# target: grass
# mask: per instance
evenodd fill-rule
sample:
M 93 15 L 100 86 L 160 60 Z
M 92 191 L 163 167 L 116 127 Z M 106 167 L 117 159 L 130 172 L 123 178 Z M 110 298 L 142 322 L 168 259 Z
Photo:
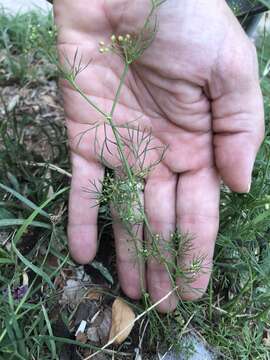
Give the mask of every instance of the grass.
M 0 43 L 1 52 L 0 61 L 0 84 L 5 85 L 19 82 L 22 85 L 30 83 L 39 83 L 41 80 L 46 81 L 56 76 L 55 69 L 49 62 L 46 56 L 46 52 L 44 48 L 44 43 L 49 48 L 54 45 L 55 35 L 55 30 L 52 26 L 52 20 L 51 16 L 47 17 L 41 17 L 36 13 L 29 13 L 12 17 L 8 16 L 2 11 L 0 15 L 1 32 Z
M 60 310 L 58 301 L 62 294 L 55 282 L 66 269 L 75 269 L 75 265 L 67 255 L 65 230 L 69 163 L 66 156 L 67 152 L 65 129 L 62 122 L 60 106 L 52 111 L 47 98 L 43 96 L 44 108 L 35 109 L 36 101 L 24 103 L 23 95 L 17 98 L 13 95 L 25 91 L 31 97 L 36 88 L 43 89 L 56 78 L 57 70 L 49 61 L 44 43 L 50 46 L 54 43 L 55 32 L 51 24 L 51 17 L 39 17 L 33 13 L 26 15 L 19 15 L 13 18 L 4 14 L 0 15 L 0 42 L 1 46 L 0 81 L 5 90 L 0 97 L 2 110 L 0 129 L 0 240 L 0 359 L 58 359 L 64 343 L 80 345 L 68 331 L 71 315 L 62 308 L 59 318 L 54 315 Z M 221 226 L 216 248 L 214 273 L 207 294 L 198 303 L 180 303 L 175 313 L 171 315 L 161 316 L 153 309 L 143 317 L 149 320 L 148 343 L 143 345 L 148 357 L 155 352 L 157 344 L 169 343 L 176 334 L 183 334 L 192 327 L 225 359 L 269 359 L 270 347 L 270 226 L 270 134 L 269 130 L 270 112 L 270 91 L 269 74 L 266 70 L 270 56 L 269 35 L 263 34 L 259 46 L 260 50 L 261 82 L 264 94 L 267 125 L 267 135 L 255 165 L 253 186 L 249 195 L 233 194 L 226 189 L 222 190 L 221 211 Z M 151 306 L 146 294 L 145 305 L 133 304 L 138 315 Z M 133 354 L 133 349 L 124 344 L 119 350 Z M 40 121 L 44 111 L 51 115 L 45 121 Z M 51 83 L 46 94 L 54 99 Z M 132 339 L 132 346 L 136 347 L 139 342 L 138 338 Z M 118 295 L 117 286 L 111 290 L 113 296 Z M 103 206 L 103 217 L 107 218 L 108 214 Z M 126 52 L 130 60 L 135 53 Z M 104 231 L 103 236 L 111 236 Z M 60 331 L 56 329 L 60 321 Z M 116 353 L 114 358 L 122 358 Z M 84 348 L 90 345 L 80 344 Z M 54 169 L 51 164 L 58 165 Z

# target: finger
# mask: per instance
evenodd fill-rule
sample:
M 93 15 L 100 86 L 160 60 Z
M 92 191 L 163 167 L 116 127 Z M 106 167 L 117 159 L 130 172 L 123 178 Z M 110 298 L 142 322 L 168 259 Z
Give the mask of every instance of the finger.
M 214 141 L 216 165 L 224 181 L 233 191 L 242 192 L 248 192 L 251 185 L 252 172 L 257 152 L 262 142 L 264 135 L 264 124 L 263 103 L 262 96 L 259 84 L 257 60 L 256 54 L 252 44 L 245 38 L 239 50 L 227 48 L 226 54 L 220 54 L 220 58 L 223 58 L 222 62 L 214 73 L 210 85 L 213 102 L 212 104 Z
M 140 217 L 141 211 L 138 204 L 137 205 L 133 204 L 129 207 L 126 207 L 127 202 L 121 207 L 111 204 L 111 210 L 113 221 L 113 228 L 115 240 L 118 275 L 121 287 L 127 296 L 133 299 L 140 299 L 143 291 L 145 288 L 145 269 L 141 251 L 143 247 L 142 245 L 143 231 L 143 224 Z M 140 201 L 142 208 L 144 207 L 143 194 L 142 192 L 140 195 Z
M 177 225 L 183 237 L 179 247 L 179 255 L 178 264 L 181 275 L 178 279 L 178 283 L 180 287 L 180 295 L 183 300 L 194 300 L 200 298 L 207 288 L 211 272 L 214 247 L 219 225 L 219 190 L 220 182 L 215 168 L 207 168 L 196 171 L 188 172 L 180 176 L 177 191 Z
M 96 162 L 87 161 L 82 157 L 72 152 L 72 178 L 71 189 L 69 199 L 69 213 L 68 230 L 69 248 L 72 256 L 78 263 L 85 264 L 91 261 L 95 257 L 97 249 L 97 227 L 98 207 L 96 203 L 94 192 L 101 191 L 101 185 L 104 173 L 102 166 Z
M 177 176 L 173 174 L 164 166 L 158 166 L 147 180 L 145 191 L 145 209 L 151 231 L 154 236 L 150 236 L 150 230 L 145 228 L 145 237 L 147 242 L 150 255 L 147 265 L 147 278 L 148 290 L 150 294 L 152 302 L 157 302 L 168 294 L 173 288 L 173 272 L 175 260 L 173 245 L 170 243 L 171 237 L 175 230 L 175 203 Z M 178 301 L 176 295 L 173 294 L 158 306 L 159 312 L 169 312 L 175 309 Z M 155 238 L 156 234 L 160 237 Z

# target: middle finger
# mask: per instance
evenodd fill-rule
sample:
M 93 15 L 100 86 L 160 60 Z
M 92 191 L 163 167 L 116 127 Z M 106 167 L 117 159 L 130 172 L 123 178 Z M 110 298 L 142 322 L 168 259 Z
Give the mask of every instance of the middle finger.
M 173 289 L 173 265 L 175 260 L 172 245 L 170 242 L 171 236 L 175 231 L 176 207 L 175 201 L 176 195 L 177 175 L 172 173 L 166 166 L 161 163 L 155 169 L 147 179 L 145 190 L 145 210 L 149 223 L 151 231 L 151 236 L 149 229 L 145 228 L 145 237 L 150 255 L 148 259 L 147 270 L 147 283 L 152 302 L 157 302 L 168 294 Z M 169 312 L 174 310 L 177 304 L 177 296 L 173 294 L 161 303 L 158 307 L 159 312 Z

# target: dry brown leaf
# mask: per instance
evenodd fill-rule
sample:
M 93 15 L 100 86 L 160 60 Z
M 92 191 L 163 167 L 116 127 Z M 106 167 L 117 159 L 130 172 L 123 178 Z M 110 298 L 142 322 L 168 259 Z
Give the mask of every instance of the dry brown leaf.
M 84 344 L 86 344 L 88 339 L 86 334 L 81 332 L 79 332 L 76 336 L 76 341 L 78 341 Z
M 66 284 L 63 289 L 62 297 L 59 302 L 60 304 L 64 305 L 68 305 L 72 307 L 76 307 L 81 301 L 84 295 L 85 291 L 83 284 L 79 281 L 71 279 L 66 280 Z
M 90 327 L 87 331 L 87 337 L 92 343 L 97 344 L 99 343 L 99 339 L 98 328 L 94 327 Z
M 42 95 L 41 97 L 40 95 L 40 100 L 45 104 L 48 106 L 52 107 L 56 107 L 56 105 L 55 101 L 52 96 L 48 95 Z
M 111 319 L 112 315 L 111 313 L 111 309 L 107 308 L 107 309 L 98 311 L 98 312 L 91 321 L 91 326 L 88 328 L 87 333 L 88 339 L 92 342 L 98 345 L 105 345 L 107 342 L 109 337 L 111 326 Z
M 92 301 L 92 300 L 99 301 L 102 299 L 103 295 L 99 290 L 95 289 L 91 289 L 86 293 L 85 298 Z
M 112 324 L 110 334 L 110 342 L 116 337 L 114 341 L 115 344 L 120 344 L 124 342 L 127 338 L 131 332 L 134 325 L 135 315 L 131 307 L 125 302 L 120 298 L 116 298 L 113 304 L 112 309 Z

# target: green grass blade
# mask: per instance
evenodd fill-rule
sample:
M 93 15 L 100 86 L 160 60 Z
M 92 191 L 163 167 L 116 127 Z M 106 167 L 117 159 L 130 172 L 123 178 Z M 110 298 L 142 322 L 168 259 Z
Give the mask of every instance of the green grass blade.
M 12 247 L 14 251 L 18 257 L 24 264 L 26 266 L 29 268 L 36 274 L 43 278 L 46 283 L 48 283 L 51 288 L 54 288 L 54 286 L 49 276 L 42 270 L 32 263 L 20 253 L 21 252 L 17 249 L 15 244 L 13 240 L 12 242 Z
M 35 210 L 40 208 L 32 202 L 16 191 L 5 185 L 4 184 L 0 183 L 0 188 L 8 192 L 19 200 L 27 206 L 34 210 Z M 43 210 L 40 209 L 39 213 L 47 218 L 50 218 L 50 215 Z
M 47 200 L 39 207 L 29 216 L 21 227 L 17 232 L 14 239 L 14 242 L 17 243 L 20 239 L 24 233 L 27 229 L 29 225 L 33 222 L 36 217 L 40 212 L 40 210 L 47 206 L 47 205 L 57 197 L 65 192 L 70 188 L 68 187 L 65 188 L 61 190 L 60 190 Z
M 35 218 L 40 212 L 40 210 L 49 204 L 54 199 L 68 190 L 68 187 L 61 190 L 54 194 L 51 198 L 47 200 L 30 215 L 28 219 L 26 219 L 24 223 L 17 232 L 12 242 L 12 247 L 14 251 L 20 260 L 29 268 L 35 273 L 43 278 L 50 286 L 50 287 L 54 288 L 54 286 L 49 276 L 42 270 L 33 264 L 26 258 L 23 256 L 17 248 L 16 245 L 21 238 L 24 233 L 31 224 Z
M 45 305 L 42 305 L 42 309 L 45 321 L 47 326 L 48 332 L 51 338 L 49 341 L 51 346 L 51 351 L 52 359 L 57 359 L 56 346 L 53 336 L 53 333 L 49 318 L 46 310 L 44 306 Z
M 270 0 L 260 0 L 260 2 L 264 5 L 269 9 L 270 9 Z
M 26 220 L 24 219 L 3 219 L 1 220 L 0 221 L 0 228 L 7 227 L 15 226 L 19 226 L 24 224 Z M 30 226 L 42 228 L 46 229 L 50 229 L 53 227 L 49 224 L 37 221 L 33 221 L 30 225 Z
M 14 312 L 14 302 L 13 297 L 10 286 L 8 286 L 8 300 L 10 307 L 10 316 L 12 320 L 12 326 L 14 331 L 15 337 L 15 341 L 18 345 L 19 351 L 21 354 L 22 355 L 26 357 L 26 349 L 25 344 L 23 340 L 23 335 L 17 320 L 16 315 Z
M 96 261 L 93 261 L 91 264 L 93 268 L 94 268 L 100 272 L 108 282 L 110 282 L 112 285 L 114 282 L 113 278 L 107 268 L 100 263 Z
M 0 266 L 3 265 L 9 265 L 14 264 L 14 261 L 10 260 L 12 259 L 4 258 L 0 258 Z

